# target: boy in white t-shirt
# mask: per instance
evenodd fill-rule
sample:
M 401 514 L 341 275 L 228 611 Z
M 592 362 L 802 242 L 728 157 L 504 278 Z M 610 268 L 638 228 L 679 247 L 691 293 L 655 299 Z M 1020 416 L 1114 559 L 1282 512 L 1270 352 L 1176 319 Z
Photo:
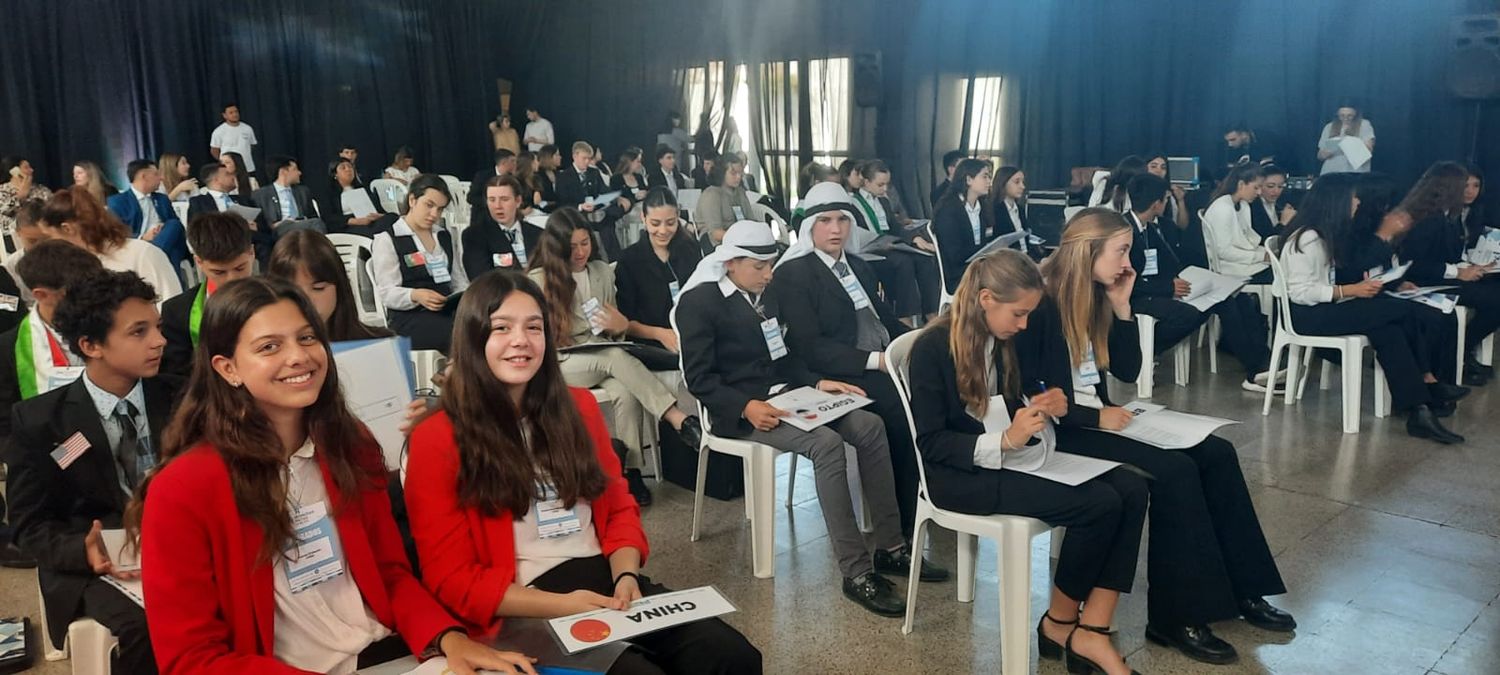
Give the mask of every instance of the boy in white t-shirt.
M 235 102 L 227 102 L 222 109 L 223 123 L 212 132 L 210 143 L 212 156 L 218 160 L 222 152 L 236 152 L 244 158 L 246 172 L 253 173 L 256 169 L 252 149 L 259 142 L 252 127 L 240 121 L 240 113 Z

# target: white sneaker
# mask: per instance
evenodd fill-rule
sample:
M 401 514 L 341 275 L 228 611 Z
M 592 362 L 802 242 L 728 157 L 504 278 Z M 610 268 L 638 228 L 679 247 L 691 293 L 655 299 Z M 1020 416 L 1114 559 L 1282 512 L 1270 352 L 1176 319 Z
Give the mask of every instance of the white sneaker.
M 1262 393 L 1266 392 L 1267 386 L 1262 382 L 1258 382 L 1254 380 L 1242 380 L 1241 385 L 1242 389 L 1253 392 Z M 1256 376 L 1256 379 L 1261 379 L 1264 373 Z
M 1267 384 L 1270 379 L 1270 375 L 1269 371 L 1263 371 L 1254 375 L 1252 379 L 1256 384 L 1263 385 Z M 1286 378 L 1287 370 L 1283 368 L 1276 375 L 1275 381 L 1277 385 L 1284 383 Z

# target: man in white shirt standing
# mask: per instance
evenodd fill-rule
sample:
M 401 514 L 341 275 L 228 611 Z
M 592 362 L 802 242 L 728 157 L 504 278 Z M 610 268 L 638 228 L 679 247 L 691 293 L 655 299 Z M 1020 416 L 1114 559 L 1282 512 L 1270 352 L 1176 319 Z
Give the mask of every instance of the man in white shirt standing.
M 234 152 L 240 154 L 245 160 L 245 170 L 252 174 L 257 170 L 252 151 L 258 140 L 252 127 L 247 123 L 241 122 L 239 110 L 236 103 L 228 102 L 223 106 L 222 115 L 224 122 L 212 132 L 210 143 L 212 156 L 217 160 L 223 152 Z
M 524 141 L 531 152 L 538 152 L 543 146 L 555 144 L 555 136 L 552 124 L 546 119 L 541 117 L 538 111 L 532 107 L 527 107 L 526 114 L 529 121 L 525 129 Z

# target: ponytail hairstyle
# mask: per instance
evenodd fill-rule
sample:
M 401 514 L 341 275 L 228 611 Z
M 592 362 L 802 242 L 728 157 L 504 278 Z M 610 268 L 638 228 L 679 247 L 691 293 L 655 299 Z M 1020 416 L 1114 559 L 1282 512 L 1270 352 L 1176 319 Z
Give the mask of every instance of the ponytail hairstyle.
M 1251 183 L 1263 177 L 1263 169 L 1259 164 L 1248 163 L 1235 166 L 1226 176 L 1216 189 L 1210 199 L 1210 203 L 1225 195 L 1231 195 L 1237 191 L 1240 183 Z
M 65 224 L 72 224 L 87 247 L 97 255 L 109 253 L 123 245 L 130 236 L 128 227 L 84 187 L 72 186 L 53 193 L 43 208 L 39 222 L 44 228 L 59 229 Z
M 270 421 L 246 388 L 232 386 L 212 367 L 214 357 L 234 358 L 244 325 L 259 311 L 282 302 L 292 302 L 312 329 L 320 348 L 326 352 L 326 373 L 317 401 L 304 410 L 304 424 L 333 482 L 333 513 L 356 503 L 360 492 L 384 487 L 385 469 L 379 446 L 366 427 L 349 410 L 340 389 L 337 368 L 323 324 L 310 301 L 293 285 L 278 278 L 253 277 L 224 284 L 206 303 L 190 379 L 171 422 L 163 432 L 159 465 L 139 485 L 125 515 L 131 535 L 138 538 L 144 504 L 151 482 L 160 469 L 192 449 L 203 446 L 218 454 L 224 464 L 239 513 L 264 530 L 257 561 L 269 565 L 295 535 L 288 506 L 288 489 L 284 480 L 287 464 L 286 453 Z
M 522 274 L 513 271 L 497 270 L 480 276 L 466 291 L 456 310 L 450 355 L 454 366 L 440 401 L 452 424 L 460 462 L 456 489 L 459 503 L 491 518 L 506 514 L 519 520 L 529 509 L 536 497 L 536 484 L 550 482 L 569 509 L 580 499 L 594 500 L 603 494 L 607 480 L 595 456 L 596 451 L 559 367 L 555 336 L 566 329 L 550 325 L 554 315 L 540 288 Z M 546 346 L 538 372 L 528 384 L 517 407 L 503 384 L 494 376 L 486 355 L 486 345 L 492 333 L 491 315 L 514 294 L 530 295 L 542 310 Z
M 999 302 L 1017 302 L 1025 292 L 1042 292 L 1044 286 L 1040 271 L 1029 258 L 1015 250 L 1005 249 L 980 258 L 968 266 L 955 292 L 950 311 L 938 320 L 936 325 L 949 327 L 949 349 L 954 359 L 959 397 L 969 409 L 982 416 L 988 411 L 989 395 L 985 345 L 992 336 L 980 300 L 981 292 L 987 291 Z M 1002 368 L 999 390 L 1005 396 L 1020 396 L 1020 374 L 1012 340 L 995 340 L 994 362 Z
M 1103 193 L 1103 200 L 1099 206 L 1109 205 L 1117 212 L 1123 211 L 1129 182 L 1134 177 L 1147 172 L 1147 160 L 1137 155 L 1128 155 L 1120 160 L 1110 172 Z
M 1108 337 L 1113 319 L 1113 313 L 1103 285 L 1094 280 L 1093 263 L 1102 255 L 1109 240 L 1123 232 L 1128 233 L 1132 228 L 1122 215 L 1106 207 L 1090 207 L 1079 212 L 1065 225 L 1059 247 L 1046 261 L 1044 270 L 1047 292 L 1059 309 L 1064 338 L 1070 352 L 1071 364 L 1076 368 L 1085 358 L 1091 345 L 1100 369 L 1107 369 L 1109 364 Z

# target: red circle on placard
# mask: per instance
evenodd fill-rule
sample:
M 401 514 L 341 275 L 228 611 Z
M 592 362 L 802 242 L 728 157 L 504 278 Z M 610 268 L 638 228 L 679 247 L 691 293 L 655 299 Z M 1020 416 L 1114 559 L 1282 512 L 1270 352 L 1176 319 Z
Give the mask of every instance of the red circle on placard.
M 571 636 L 580 641 L 592 643 L 602 641 L 610 635 L 610 626 L 605 622 L 594 619 L 584 619 L 573 624 L 570 629 Z

